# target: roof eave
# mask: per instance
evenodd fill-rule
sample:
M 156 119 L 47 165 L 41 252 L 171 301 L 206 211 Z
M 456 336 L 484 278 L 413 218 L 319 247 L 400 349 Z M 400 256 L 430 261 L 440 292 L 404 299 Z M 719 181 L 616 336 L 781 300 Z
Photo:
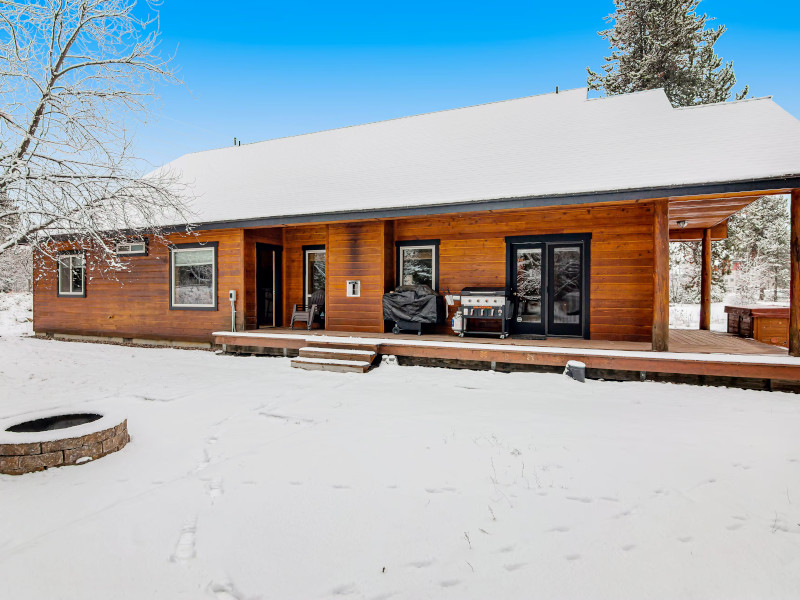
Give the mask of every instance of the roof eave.
M 760 193 L 800 188 L 800 174 L 781 177 L 683 185 L 558 195 L 535 196 L 459 202 L 455 203 L 376 209 L 366 209 L 231 220 L 199 222 L 193 224 L 191 229 L 198 230 L 225 229 L 274 226 L 407 217 L 457 213 L 531 208 L 645 200 L 660 198 L 728 194 L 745 192 Z M 174 225 L 163 228 L 168 232 L 184 231 L 187 225 Z

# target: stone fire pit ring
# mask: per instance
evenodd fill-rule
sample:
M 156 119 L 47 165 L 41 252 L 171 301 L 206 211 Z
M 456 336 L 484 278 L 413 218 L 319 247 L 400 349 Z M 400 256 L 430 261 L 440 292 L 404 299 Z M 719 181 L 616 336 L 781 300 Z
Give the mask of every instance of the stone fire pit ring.
M 84 464 L 121 449 L 130 441 L 125 416 L 113 411 L 99 410 L 94 407 L 83 407 L 74 409 L 59 409 L 0 419 L 0 474 L 19 475 L 55 467 Z

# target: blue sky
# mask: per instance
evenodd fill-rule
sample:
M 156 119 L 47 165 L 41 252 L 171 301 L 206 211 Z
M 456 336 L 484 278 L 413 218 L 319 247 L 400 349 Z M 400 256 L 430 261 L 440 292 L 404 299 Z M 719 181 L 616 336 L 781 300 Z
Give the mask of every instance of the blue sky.
M 442 2 L 409 0 L 401 3 L 361 2 L 321 3 L 232 1 L 226 5 L 198 0 L 166 0 L 159 6 L 164 53 L 175 53 L 175 64 L 185 85 L 159 88 L 161 99 L 154 118 L 137 132 L 138 155 L 157 165 L 189 152 L 231 145 L 235 135 L 242 143 L 542 93 L 586 85 L 585 67 L 599 68 L 608 46 L 595 32 L 604 27 L 603 17 L 613 10 L 612 0 L 543 2 Z M 716 47 L 721 57 L 734 62 L 739 88 L 746 82 L 755 96 L 772 95 L 781 106 L 800 118 L 800 4 L 795 0 L 748 2 L 741 0 L 702 0 L 701 9 L 729 28 Z

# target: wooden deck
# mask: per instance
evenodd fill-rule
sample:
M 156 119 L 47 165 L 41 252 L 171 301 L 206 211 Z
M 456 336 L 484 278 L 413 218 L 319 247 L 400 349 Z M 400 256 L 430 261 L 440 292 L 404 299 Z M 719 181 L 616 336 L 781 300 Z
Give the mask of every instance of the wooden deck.
M 727 385 L 757 389 L 788 390 L 800 389 L 800 359 L 789 357 L 785 349 L 719 332 L 684 330 L 671 330 L 670 335 L 670 352 L 652 352 L 647 343 L 555 338 L 540 340 L 510 338 L 505 340 L 483 337 L 460 338 L 450 335 L 424 335 L 330 332 L 316 329 L 309 332 L 305 329 L 266 328 L 238 333 L 218 332 L 214 334 L 215 342 L 230 352 L 274 353 L 279 350 L 291 355 L 311 342 L 356 345 L 361 344 L 376 348 L 380 355 L 397 355 L 407 364 L 428 364 L 434 366 L 454 366 L 464 368 L 495 368 L 499 370 L 553 370 L 563 368 L 568 360 L 578 360 L 586 364 L 591 376 L 608 379 L 649 379 L 711 385 Z
M 245 333 L 273 334 L 280 335 L 291 334 L 308 336 L 321 335 L 332 337 L 356 337 L 370 339 L 382 339 L 454 343 L 461 342 L 491 345 L 508 345 L 532 347 L 552 347 L 582 349 L 621 350 L 628 351 L 647 352 L 651 350 L 649 342 L 637 342 L 590 340 L 571 338 L 550 338 L 543 340 L 526 339 L 513 337 L 502 340 L 491 337 L 469 336 L 462 338 L 452 335 L 427 334 L 422 336 L 411 334 L 332 332 L 315 328 L 310 332 L 303 328 L 262 328 L 255 330 L 249 330 Z M 679 353 L 711 353 L 741 355 L 787 355 L 786 349 L 735 336 L 722 332 L 676 329 L 670 331 L 670 352 Z

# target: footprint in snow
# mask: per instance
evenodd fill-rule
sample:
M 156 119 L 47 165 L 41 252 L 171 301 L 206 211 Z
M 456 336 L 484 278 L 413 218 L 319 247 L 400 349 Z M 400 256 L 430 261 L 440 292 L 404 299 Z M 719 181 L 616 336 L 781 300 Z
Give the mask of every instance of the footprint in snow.
M 618 498 L 610 497 L 601 497 L 602 500 L 610 502 L 619 502 L 619 500 Z
M 678 537 L 677 540 L 683 543 L 688 543 L 692 541 L 693 539 L 693 537 L 689 536 L 686 536 L 682 537 Z
M 514 564 L 509 564 L 503 565 L 503 567 L 506 571 L 511 572 L 516 571 L 526 566 L 527 563 L 516 563 Z
M 208 588 L 217 600 L 242 600 L 242 596 L 237 592 L 232 583 L 228 582 L 229 583 L 220 584 L 212 582 Z
M 558 526 L 548 530 L 548 532 L 554 532 L 565 533 L 570 531 L 570 528 L 566 526 Z
M 591 503 L 593 502 L 592 498 L 586 497 L 581 497 L 567 496 L 566 499 L 583 503 Z
M 331 591 L 331 594 L 336 595 L 349 595 L 358 593 L 358 589 L 355 584 L 351 582 L 351 583 L 342 584 L 333 588 Z
M 580 559 L 582 555 L 578 554 L 570 554 L 565 556 L 566 561 L 575 561 Z
M 452 580 L 445 580 L 440 582 L 440 586 L 444 588 L 448 588 L 456 586 L 460 584 L 461 580 L 454 579 Z
M 212 499 L 216 498 L 220 496 L 224 493 L 223 488 L 223 483 L 221 477 L 216 477 L 209 482 L 208 489 L 208 494 Z
M 432 559 L 425 559 L 427 560 L 414 561 L 409 563 L 409 565 L 418 569 L 426 568 L 434 564 L 435 561 Z
M 499 549 L 498 552 L 503 553 L 508 553 L 513 551 L 514 550 L 514 546 L 512 545 L 508 546 L 506 546 L 504 547 Z
M 195 469 L 195 472 L 199 472 L 205 469 L 209 466 L 210 462 L 210 457 L 207 450 L 203 449 L 203 457 L 198 463 Z
M 735 531 L 743 527 L 743 523 L 735 523 L 730 525 L 729 525 L 725 528 L 730 531 Z
M 636 545 L 632 544 L 627 544 L 629 545 L 622 546 L 622 550 L 626 552 L 628 552 L 636 548 Z
M 196 554 L 195 550 L 196 534 L 197 527 L 196 522 L 196 518 L 186 521 L 182 529 L 177 543 L 171 559 L 174 562 L 186 562 L 194 558 Z

